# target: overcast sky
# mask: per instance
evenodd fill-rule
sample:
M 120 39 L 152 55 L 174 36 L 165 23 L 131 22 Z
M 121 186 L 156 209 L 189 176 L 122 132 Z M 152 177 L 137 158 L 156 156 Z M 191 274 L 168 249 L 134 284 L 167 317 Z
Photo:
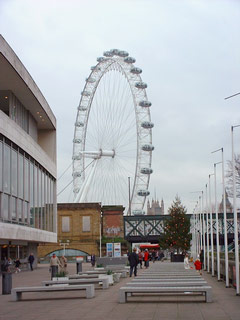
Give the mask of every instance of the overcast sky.
M 191 192 L 205 189 L 209 174 L 213 172 L 213 163 L 221 160 L 221 153 L 211 154 L 216 149 L 224 147 L 226 160 L 231 158 L 231 142 L 230 131 L 231 125 L 240 124 L 240 95 L 228 100 L 223 98 L 240 91 L 240 1 L 236 0 L 198 0 L 123 0 L 119 1 L 95 0 L 64 1 L 56 0 L 27 1 L 23 0 L 0 0 L 0 32 L 18 56 L 32 76 L 48 102 L 57 119 L 58 163 L 58 177 L 71 162 L 74 126 L 80 95 L 92 65 L 96 64 L 96 58 L 106 50 L 117 48 L 128 51 L 130 55 L 136 58 L 135 65 L 143 69 L 142 80 L 148 84 L 147 95 L 152 104 L 151 117 L 155 125 L 153 132 L 153 143 L 155 147 L 152 166 L 154 172 L 151 177 L 149 190 L 153 196 L 156 188 L 157 198 L 165 200 L 165 209 L 169 207 L 177 193 L 190 214 L 198 199 L 198 194 Z M 59 183 L 59 191 L 72 179 L 70 170 Z M 240 129 L 235 130 L 236 152 L 240 152 Z M 218 164 L 218 191 L 220 200 L 221 178 L 221 168 Z M 67 189 L 58 200 L 62 202 L 68 201 L 69 193 Z

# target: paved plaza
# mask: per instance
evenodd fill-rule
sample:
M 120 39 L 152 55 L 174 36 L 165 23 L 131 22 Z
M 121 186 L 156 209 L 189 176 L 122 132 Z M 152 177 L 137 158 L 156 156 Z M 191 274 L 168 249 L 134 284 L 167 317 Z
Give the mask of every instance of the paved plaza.
M 161 296 L 130 297 L 127 303 L 123 304 L 118 304 L 118 292 L 119 288 L 125 285 L 132 278 L 121 278 L 120 283 L 115 284 L 108 289 L 104 290 L 95 290 L 95 298 L 91 299 L 86 299 L 83 291 L 76 292 L 32 293 L 23 294 L 23 300 L 16 302 L 11 301 L 11 295 L 0 295 L 0 320 L 45 320 L 50 319 L 65 320 L 106 319 L 119 320 L 132 319 L 130 320 L 141 319 L 147 320 L 158 319 L 162 319 L 166 320 L 175 319 L 214 320 L 240 320 L 240 296 L 236 296 L 234 288 L 225 288 L 224 282 L 218 282 L 216 278 L 204 272 L 203 277 L 213 289 L 213 303 L 205 303 L 201 297 L 188 296 L 184 297 L 165 297 Z M 50 280 L 49 265 L 40 264 L 34 272 L 28 271 L 24 271 L 17 274 L 13 274 L 13 287 L 26 286 L 39 286 L 43 280 Z M 76 264 L 68 264 L 69 273 L 72 274 L 76 272 Z M 83 270 L 92 270 L 90 264 L 83 264 Z M 164 262 L 156 262 L 161 266 Z M 145 271 L 140 270 L 139 274 Z M 2 293 L 2 291 L 1 282 L 0 287 Z

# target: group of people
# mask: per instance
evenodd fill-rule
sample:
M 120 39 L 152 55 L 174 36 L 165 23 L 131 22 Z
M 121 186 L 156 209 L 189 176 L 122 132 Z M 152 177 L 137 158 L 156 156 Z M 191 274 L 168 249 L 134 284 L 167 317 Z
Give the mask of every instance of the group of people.
M 201 274 L 199 275 L 202 275 L 202 271 L 204 262 L 204 252 L 202 249 L 200 253 L 194 262 L 195 269 Z M 184 267 L 185 269 L 189 269 L 192 267 L 189 264 L 189 257 L 187 253 L 186 252 L 184 259 Z
M 20 259 L 17 257 L 12 263 L 12 261 L 10 257 L 8 258 L 5 257 L 2 266 L 2 271 L 5 272 L 11 272 L 11 267 L 14 263 L 15 267 L 15 273 L 17 273 L 21 272 L 21 271 L 20 267 L 21 263 Z M 35 259 L 33 253 L 30 253 L 29 258 L 28 256 L 28 261 L 31 271 L 33 271 L 33 264 Z
M 59 258 L 57 257 L 55 253 L 54 252 L 50 259 L 50 268 L 53 267 L 60 267 L 60 272 L 65 272 L 66 274 L 67 270 L 67 258 L 63 255 Z
M 128 259 L 130 266 L 130 278 L 134 272 L 134 276 L 137 276 L 137 267 L 139 263 L 141 270 L 144 262 L 144 267 L 147 268 L 149 267 L 149 262 L 151 259 L 154 263 L 157 259 L 158 261 L 158 255 L 156 251 L 155 250 L 150 254 L 147 248 L 146 250 L 142 251 L 141 248 L 137 254 L 137 248 L 133 248 L 133 252 L 129 254 L 128 255 Z

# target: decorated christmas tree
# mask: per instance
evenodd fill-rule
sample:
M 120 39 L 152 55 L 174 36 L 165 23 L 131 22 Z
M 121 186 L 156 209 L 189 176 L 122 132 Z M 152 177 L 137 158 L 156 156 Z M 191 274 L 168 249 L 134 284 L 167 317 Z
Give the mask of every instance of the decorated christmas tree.
M 160 247 L 164 249 L 177 250 L 179 254 L 180 250 L 185 251 L 189 250 L 190 246 L 190 242 L 192 237 L 190 231 L 190 217 L 186 215 L 187 210 L 182 204 L 180 199 L 177 195 L 171 206 L 168 210 L 170 217 L 165 223 L 163 236 L 160 239 Z

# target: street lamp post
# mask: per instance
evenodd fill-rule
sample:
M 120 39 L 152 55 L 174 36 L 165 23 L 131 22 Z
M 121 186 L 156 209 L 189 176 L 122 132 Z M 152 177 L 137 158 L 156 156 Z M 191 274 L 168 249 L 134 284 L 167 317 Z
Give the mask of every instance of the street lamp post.
M 219 233 L 218 216 L 217 199 L 217 191 L 216 174 L 216 168 L 217 164 L 222 163 L 220 162 L 216 163 L 214 163 L 214 180 L 215 198 L 215 207 L 216 231 L 216 237 L 217 255 L 217 271 L 218 281 L 222 280 L 221 279 L 220 274 L 220 256 L 219 239 Z
M 66 251 L 66 246 L 68 246 L 70 241 L 68 240 L 59 240 L 60 247 L 61 246 L 63 246 L 64 253 L 63 253 L 65 257 Z
M 211 258 L 212 272 L 212 276 L 214 276 L 214 252 L 213 235 L 213 227 L 212 212 L 211 195 L 211 176 L 215 174 L 209 174 L 209 200 L 210 216 L 210 224 L 211 240 Z
M 206 183 L 206 226 L 207 242 L 207 272 L 210 273 L 210 265 L 209 248 L 209 230 L 208 213 L 208 187 Z
M 236 196 L 236 182 L 235 163 L 234 146 L 233 131 L 235 127 L 239 127 L 240 125 L 236 125 L 231 127 L 232 148 L 232 164 L 233 184 L 233 199 L 234 219 L 234 231 L 235 251 L 235 261 L 236 281 L 236 295 L 239 295 L 239 253 L 238 234 L 238 226 L 237 215 Z
M 220 151 L 221 151 L 222 155 L 222 185 L 223 203 L 223 213 L 224 231 L 224 238 L 225 256 L 225 270 L 226 288 L 230 287 L 229 286 L 229 271 L 228 252 L 228 247 L 227 228 L 227 221 L 226 204 L 226 200 L 225 181 L 224 162 L 224 152 L 223 148 L 221 148 L 212 152 L 213 153 Z

